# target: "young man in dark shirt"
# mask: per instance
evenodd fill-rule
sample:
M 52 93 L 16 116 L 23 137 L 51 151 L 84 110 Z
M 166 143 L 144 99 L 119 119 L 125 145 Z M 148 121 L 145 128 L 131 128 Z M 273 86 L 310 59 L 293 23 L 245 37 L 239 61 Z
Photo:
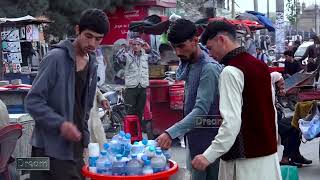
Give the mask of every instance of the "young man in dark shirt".
M 77 37 L 73 40 L 64 40 L 57 44 L 52 46 L 52 48 L 41 62 L 37 76 L 34 81 L 33 85 L 26 98 L 26 109 L 35 121 L 35 125 L 31 141 L 32 149 L 32 157 L 49 157 L 50 161 L 50 171 L 32 171 L 30 175 L 30 179 L 35 180 L 80 180 L 85 178 L 81 174 L 81 169 L 84 164 L 83 157 L 89 142 L 89 135 L 88 124 L 89 114 L 92 107 L 96 91 L 97 81 L 97 66 L 94 52 L 102 40 L 109 30 L 109 22 L 104 12 L 98 9 L 88 9 L 81 14 L 79 23 L 76 27 L 76 31 Z
M 294 60 L 294 56 L 293 51 L 289 50 L 288 50 L 284 52 L 285 60 L 286 58 L 285 64 L 284 77 L 286 78 L 291 76 L 296 73 L 300 71 L 301 69 L 300 63 L 298 61 Z

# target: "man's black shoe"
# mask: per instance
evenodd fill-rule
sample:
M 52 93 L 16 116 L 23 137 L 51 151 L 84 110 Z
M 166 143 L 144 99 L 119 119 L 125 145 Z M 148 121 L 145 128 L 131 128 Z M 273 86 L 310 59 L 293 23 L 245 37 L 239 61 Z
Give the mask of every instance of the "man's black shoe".
M 312 160 L 309 160 L 305 158 L 301 155 L 298 156 L 291 159 L 294 163 L 299 164 L 312 164 Z

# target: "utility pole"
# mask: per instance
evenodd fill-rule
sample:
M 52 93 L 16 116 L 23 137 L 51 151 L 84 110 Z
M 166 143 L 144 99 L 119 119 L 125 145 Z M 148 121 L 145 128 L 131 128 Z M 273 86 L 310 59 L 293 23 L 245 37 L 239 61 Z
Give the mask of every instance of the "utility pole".
M 254 11 L 258 11 L 258 1 L 257 0 L 253 0 L 254 4 Z
M 318 8 L 316 0 L 315 1 L 314 7 L 315 9 L 315 22 L 314 20 L 315 24 L 315 33 L 318 34 L 317 21 L 317 13 L 318 9 L 317 6 Z
M 276 3 L 276 46 L 276 57 L 277 59 L 281 57 L 281 55 L 284 51 L 285 49 L 285 37 L 284 20 L 284 0 L 277 0 Z
M 267 0 L 267 17 L 270 18 L 269 4 L 269 0 Z
M 231 0 L 231 6 L 232 18 L 236 17 L 235 16 L 235 0 Z
M 217 13 L 216 15 L 217 10 L 216 12 L 217 8 L 217 0 L 212 0 L 213 6 L 213 17 L 216 17 Z
M 229 12 L 230 8 L 230 0 L 227 0 L 227 9 Z

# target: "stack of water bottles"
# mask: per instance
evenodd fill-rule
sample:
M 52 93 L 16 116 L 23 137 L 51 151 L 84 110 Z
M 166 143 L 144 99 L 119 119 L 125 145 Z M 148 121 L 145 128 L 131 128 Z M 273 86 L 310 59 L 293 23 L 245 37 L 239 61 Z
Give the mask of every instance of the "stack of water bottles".
M 88 148 L 89 150 L 89 171 L 95 173 L 107 175 L 126 176 L 140 175 L 144 175 L 151 174 L 167 170 L 169 169 L 169 161 L 170 155 L 167 150 L 161 150 L 161 148 L 157 146 L 157 141 L 144 139 L 142 141 L 131 144 L 131 135 L 120 130 L 120 133 L 114 136 L 109 143 L 104 144 L 104 148 L 100 150 L 98 143 L 90 143 Z

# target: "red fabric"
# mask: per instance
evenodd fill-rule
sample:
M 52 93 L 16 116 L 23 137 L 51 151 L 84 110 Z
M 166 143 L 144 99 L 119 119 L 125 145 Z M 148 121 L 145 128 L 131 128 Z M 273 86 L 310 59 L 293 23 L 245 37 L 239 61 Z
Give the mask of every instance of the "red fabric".
M 242 113 L 241 117 L 242 119 L 241 132 L 243 140 L 245 158 L 251 158 L 265 156 L 277 152 L 276 132 L 275 119 L 275 113 L 272 100 L 271 83 L 271 77 L 267 65 L 261 61 L 255 60 L 257 59 L 247 53 L 241 53 L 235 58 L 229 61 L 229 65 L 236 67 L 242 71 L 244 75 L 244 87 L 242 95 L 243 99 Z
M 320 100 L 320 91 L 315 91 L 311 92 L 306 92 L 298 93 L 298 100 L 302 102 L 303 101 L 309 101 L 316 100 Z
M 280 72 L 280 73 L 284 72 L 284 67 L 269 67 L 269 71 L 270 73 L 273 72 Z
M 143 113 L 144 120 L 152 120 L 152 114 L 150 105 L 151 95 L 150 88 L 147 88 L 146 91 L 147 96 L 144 110 L 144 115 Z

